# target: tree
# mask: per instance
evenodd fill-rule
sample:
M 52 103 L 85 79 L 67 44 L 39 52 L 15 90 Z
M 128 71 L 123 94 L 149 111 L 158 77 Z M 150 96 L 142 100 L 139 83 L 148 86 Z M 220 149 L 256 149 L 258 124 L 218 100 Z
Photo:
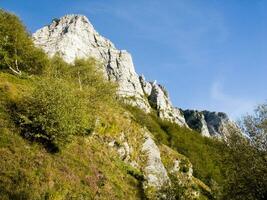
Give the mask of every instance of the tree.
M 252 145 L 262 150 L 267 151 L 267 104 L 260 104 L 262 105 L 258 105 L 256 109 L 254 110 L 254 114 L 250 115 L 246 115 L 241 122 L 241 126 L 244 133 L 248 136 L 250 140 Z
M 21 75 L 23 71 L 30 73 L 40 73 L 44 67 L 48 63 L 48 59 L 43 51 L 35 47 L 32 41 L 30 36 L 21 22 L 18 17 L 3 10 L 0 10 L 0 69 L 5 70 L 9 70 L 17 75 Z
M 221 151 L 222 152 L 222 159 L 224 164 L 225 180 L 224 180 L 222 196 L 218 199 L 239 200 L 260 200 L 266 199 L 267 195 L 267 161 L 266 152 L 253 146 L 247 138 L 240 136 L 240 134 L 235 134 L 233 131 L 228 138 L 226 144 Z

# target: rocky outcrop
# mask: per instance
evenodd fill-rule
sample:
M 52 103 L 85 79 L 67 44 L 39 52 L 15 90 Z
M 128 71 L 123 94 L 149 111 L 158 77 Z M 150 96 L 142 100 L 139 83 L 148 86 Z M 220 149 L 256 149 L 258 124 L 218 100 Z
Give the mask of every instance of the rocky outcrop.
M 148 101 L 144 96 L 143 90 L 140 83 L 138 75 L 135 71 L 131 56 L 127 51 L 116 49 L 113 43 L 100 35 L 86 17 L 81 15 L 68 15 L 58 19 L 54 20 L 51 24 L 40 29 L 35 33 L 33 35 L 33 39 L 35 44 L 40 47 L 50 56 L 57 54 L 59 54 L 66 62 L 71 63 L 77 58 L 87 58 L 92 57 L 103 63 L 104 73 L 106 77 L 110 80 L 118 82 L 119 86 L 118 93 L 121 97 L 126 97 L 129 103 L 140 108 L 146 112 L 149 112 L 150 108 Z
M 219 112 L 202 111 L 192 110 L 185 110 L 183 111 L 186 121 L 186 122 L 190 128 L 199 132 L 203 135 L 208 137 L 213 136 L 211 137 L 223 138 L 227 138 L 227 137 L 231 132 L 232 131 L 240 132 L 240 130 L 236 124 L 232 121 L 229 118 L 225 113 Z
M 150 133 L 147 133 L 143 136 L 145 136 L 145 142 L 143 143 L 142 152 L 147 157 L 147 161 L 145 166 L 143 170 L 144 170 L 144 174 L 146 178 L 145 186 L 143 187 L 154 187 L 159 188 L 166 184 L 170 182 L 167 172 L 161 160 L 160 151 L 154 141 L 149 134 Z
M 229 119 L 229 118 L 226 113 L 221 112 L 217 112 L 203 111 L 204 117 L 205 115 L 205 121 L 207 122 L 209 133 L 210 131 L 210 135 L 221 138 L 219 137 L 227 138 L 232 131 L 239 132 L 240 132 L 240 130 L 236 123 Z
M 183 115 L 180 111 L 180 110 L 174 107 L 171 102 L 167 91 L 163 86 L 156 83 L 156 81 L 152 82 L 147 82 L 144 77 L 145 76 L 140 76 L 140 81 L 143 88 L 144 92 L 147 97 L 152 108 L 156 110 L 158 114 L 158 116 L 162 119 L 170 121 L 180 125 L 181 126 L 187 126 L 185 119 Z
M 207 122 L 205 121 L 205 117 L 203 113 L 201 112 L 196 111 L 192 110 L 186 110 L 184 111 L 183 111 L 186 122 L 190 128 L 199 132 L 204 136 L 210 137 L 211 136 L 209 131 L 208 128 Z

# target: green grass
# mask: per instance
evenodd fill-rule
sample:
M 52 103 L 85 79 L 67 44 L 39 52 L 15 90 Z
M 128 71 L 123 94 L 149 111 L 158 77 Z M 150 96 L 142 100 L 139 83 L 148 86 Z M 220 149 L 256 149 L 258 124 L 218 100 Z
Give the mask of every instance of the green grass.
M 0 163 L 0 195 L 1 199 L 23 199 L 27 200 L 50 199 L 92 199 L 96 198 L 103 199 L 125 199 L 126 197 L 130 199 L 138 199 L 139 195 L 139 182 L 132 176 L 127 171 L 124 163 L 118 159 L 116 153 L 104 146 L 101 142 L 94 138 L 89 138 L 86 140 L 79 138 L 75 138 L 64 151 L 54 155 L 49 153 L 39 145 L 27 142 L 17 134 L 6 131 L 1 131 L 0 142 L 0 154 L 1 158 Z

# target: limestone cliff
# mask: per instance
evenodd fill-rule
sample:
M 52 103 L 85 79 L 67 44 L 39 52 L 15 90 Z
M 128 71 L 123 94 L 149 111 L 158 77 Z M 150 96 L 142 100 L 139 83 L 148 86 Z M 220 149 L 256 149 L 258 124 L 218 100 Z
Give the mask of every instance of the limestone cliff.
M 118 50 L 111 41 L 103 37 L 95 30 L 93 26 L 85 16 L 79 15 L 67 15 L 61 18 L 53 20 L 51 24 L 42 28 L 32 35 L 36 45 L 42 48 L 50 57 L 58 53 L 66 62 L 71 63 L 77 58 L 84 58 L 93 57 L 102 62 L 103 64 L 103 70 L 106 77 L 107 78 L 112 81 L 116 81 L 119 85 L 118 94 L 126 100 L 130 104 L 138 107 L 146 112 L 150 112 L 151 107 L 155 108 L 162 119 L 166 119 L 182 125 L 186 125 L 184 118 L 180 111 L 174 108 L 171 103 L 168 96 L 163 87 L 155 83 L 146 82 L 144 78 L 139 78 L 135 70 L 131 55 L 126 50 Z
M 166 120 L 173 122 L 181 126 L 189 127 L 199 132 L 203 135 L 209 137 L 209 136 L 224 137 L 228 134 L 228 130 L 229 126 L 236 128 L 238 127 L 229 119 L 226 114 L 206 111 L 197 111 L 187 110 L 182 112 L 180 109 L 174 107 L 171 102 L 167 90 L 161 85 L 156 83 L 156 81 L 152 82 L 146 81 L 144 76 L 138 76 L 135 70 L 131 55 L 127 51 L 117 49 L 113 43 L 99 34 L 90 22 L 87 17 L 80 15 L 67 15 L 59 19 L 54 19 L 51 24 L 40 29 L 33 35 L 33 39 L 36 45 L 42 48 L 50 57 L 58 53 L 67 63 L 72 63 L 77 58 L 85 58 L 92 57 L 98 60 L 102 63 L 104 74 L 108 80 L 117 82 L 119 86 L 118 95 L 131 105 L 136 106 L 148 113 L 154 108 L 160 118 Z
M 57 52 L 66 62 L 71 63 L 77 58 L 84 58 L 93 57 L 103 63 L 105 75 L 109 80 L 117 81 L 119 85 L 119 89 L 118 94 L 129 99 L 131 104 L 135 105 L 148 112 L 150 108 L 148 101 L 144 98 L 144 94 L 137 74 L 135 71 L 131 55 L 126 51 L 116 49 L 113 43 L 112 43 L 107 39 L 103 37 L 95 30 L 93 26 L 85 16 L 79 15 L 67 15 L 59 19 L 53 20 L 51 24 L 39 30 L 33 34 L 33 38 L 36 45 L 40 47 L 50 56 L 54 56 Z

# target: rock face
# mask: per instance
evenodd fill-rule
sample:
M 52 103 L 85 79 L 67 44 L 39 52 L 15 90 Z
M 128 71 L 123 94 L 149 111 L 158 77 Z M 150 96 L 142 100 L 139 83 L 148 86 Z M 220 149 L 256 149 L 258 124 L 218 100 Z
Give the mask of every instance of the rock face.
M 204 136 L 208 136 L 207 137 L 211 136 L 209 131 L 208 128 L 207 122 L 205 121 L 205 117 L 203 113 L 201 112 L 196 111 L 192 110 L 186 110 L 184 111 L 183 111 L 185 118 L 186 122 L 190 128 L 199 132 Z
M 150 112 L 151 106 L 157 110 L 160 118 L 169 120 L 180 125 L 186 125 L 185 120 L 180 111 L 172 106 L 166 91 L 163 87 L 155 83 L 146 82 L 142 76 L 140 79 L 135 70 L 131 56 L 127 51 L 116 49 L 113 43 L 100 35 L 86 17 L 81 15 L 67 15 L 61 18 L 53 20 L 51 24 L 40 29 L 35 33 L 33 35 L 34 44 L 42 48 L 50 57 L 58 53 L 66 62 L 71 63 L 77 58 L 84 58 L 93 57 L 103 63 L 104 74 L 109 80 L 118 82 L 119 86 L 118 94 L 126 100 L 126 102 L 138 107 L 146 112 Z
M 33 34 L 33 39 L 36 45 L 42 48 L 50 57 L 58 53 L 66 62 L 71 63 L 77 58 L 87 58 L 92 57 L 103 63 L 105 75 L 109 80 L 116 81 L 119 83 L 119 87 L 118 94 L 124 97 L 127 97 L 130 103 L 142 109 L 146 112 L 149 112 L 150 108 L 148 101 L 144 96 L 143 90 L 140 83 L 139 78 L 134 68 L 131 55 L 126 51 L 116 49 L 113 43 L 99 34 L 94 28 L 87 18 L 87 17 L 80 15 L 68 15 L 58 19 L 54 20 L 51 24 L 42 28 Z
M 199 132 L 203 135 L 209 137 L 211 136 L 221 138 L 226 138 L 230 133 L 231 129 L 238 132 L 240 131 L 236 124 L 228 118 L 228 117 L 225 113 L 219 112 L 202 111 L 190 110 L 185 110 L 183 111 L 186 121 L 186 122 L 190 128 Z
M 238 132 L 240 132 L 240 130 L 236 124 L 228 118 L 228 117 L 225 113 L 221 112 L 215 112 L 203 111 L 204 116 L 207 123 L 210 134 L 211 135 L 213 136 L 226 138 L 230 133 L 231 130 Z

